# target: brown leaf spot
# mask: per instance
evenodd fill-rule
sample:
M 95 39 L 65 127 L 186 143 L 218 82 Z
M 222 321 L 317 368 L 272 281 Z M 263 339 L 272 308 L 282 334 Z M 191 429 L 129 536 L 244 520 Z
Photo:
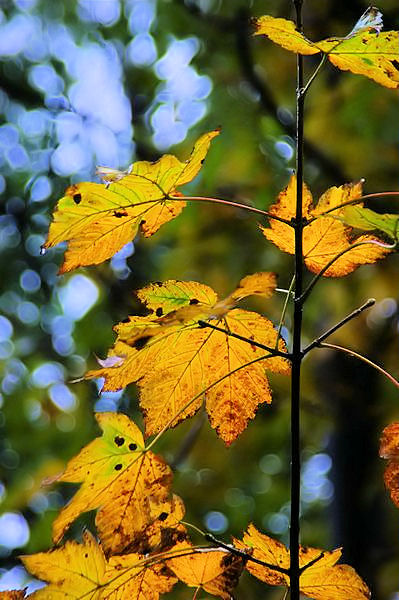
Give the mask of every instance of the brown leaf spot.
M 135 451 L 137 448 L 137 444 L 133 443 L 131 443 L 129 444 L 129 448 L 131 451 Z
M 113 213 L 115 217 L 120 218 L 126 216 L 128 216 L 128 212 L 121 210 L 120 211 L 116 210 L 115 209 Z
M 158 519 L 161 521 L 165 521 L 167 519 L 168 515 L 168 513 L 167 512 L 163 512 L 159 515 Z
M 156 309 L 156 315 L 157 317 L 161 317 L 163 315 L 163 311 L 161 307 L 160 307 Z
M 73 199 L 76 204 L 79 204 L 80 203 L 82 199 L 82 195 L 79 193 L 77 193 L 73 195 Z
M 123 445 L 125 441 L 126 440 L 122 437 L 118 436 L 117 435 L 114 439 L 115 444 L 119 447 Z
M 191 305 L 195 305 L 199 304 L 199 300 L 195 298 L 191 298 L 193 299 L 190 299 L 189 304 Z
M 119 463 L 115 465 L 114 469 L 117 471 L 121 470 L 123 465 L 120 463 Z
M 133 343 L 133 347 L 139 350 L 143 348 L 151 338 L 151 336 L 144 336 L 140 338 Z

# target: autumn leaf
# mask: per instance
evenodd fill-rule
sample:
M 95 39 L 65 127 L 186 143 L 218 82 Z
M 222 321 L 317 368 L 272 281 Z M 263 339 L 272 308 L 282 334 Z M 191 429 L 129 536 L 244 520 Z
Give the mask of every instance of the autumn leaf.
M 362 182 L 346 184 L 339 187 L 329 188 L 320 198 L 317 206 L 313 207 L 311 191 L 304 183 L 303 190 L 303 218 L 310 222 L 303 228 L 303 253 L 305 265 L 314 273 L 320 273 L 338 254 L 343 253 L 322 274 L 327 277 L 339 277 L 344 276 L 352 272 L 361 265 L 375 262 L 386 255 L 391 250 L 382 245 L 381 240 L 371 235 L 354 236 L 352 227 L 344 224 L 340 218 L 344 212 L 344 208 L 334 208 L 361 197 L 362 193 Z M 261 227 L 263 235 L 284 251 L 294 255 L 295 249 L 295 236 L 293 227 L 285 223 L 271 218 L 269 227 Z M 276 203 L 269 208 L 269 214 L 289 220 L 295 217 L 296 211 L 296 176 L 292 175 L 288 185 L 280 194 Z
M 89 532 L 84 532 L 82 545 L 74 541 L 68 541 L 64 546 L 50 551 L 21 557 L 25 567 L 35 576 L 50 584 L 33 593 L 29 598 L 41 600 L 48 600 L 52 598 L 64 598 L 92 600 L 119 600 L 124 597 L 133 600 L 158 600 L 160 595 L 169 591 L 178 580 L 162 565 L 147 566 L 143 556 L 136 554 L 130 554 L 122 556 L 113 556 L 107 562 L 101 547 Z
M 43 246 L 44 250 L 63 242 L 68 242 L 68 246 L 60 273 L 70 271 L 80 266 L 98 264 L 110 258 L 127 243 L 132 240 L 140 229 L 144 236 L 148 237 L 152 235 L 165 223 L 176 217 L 183 209 L 185 205 L 184 200 L 170 199 L 182 196 L 177 188 L 191 181 L 198 173 L 204 161 L 212 139 L 219 134 L 221 130 L 215 130 L 201 136 L 196 143 L 189 159 L 183 163 L 172 155 L 164 155 L 156 162 L 152 163 L 145 161 L 136 162 L 125 172 L 104 168 L 98 170 L 107 184 L 84 182 L 67 187 L 64 197 L 60 199 L 55 209 L 47 240 Z
M 366 12 L 347 37 L 341 38 L 330 38 L 317 42 L 310 41 L 301 33 L 297 31 L 295 23 L 285 19 L 263 16 L 254 20 L 255 30 L 255 35 L 265 35 L 277 44 L 290 51 L 304 55 L 324 53 L 332 64 L 343 70 L 348 70 L 353 73 L 363 75 L 386 87 L 393 88 L 399 87 L 399 70 L 397 64 L 399 57 L 399 33 L 395 31 L 381 32 L 381 14 L 378 10 L 373 16 L 371 11 L 366 19 Z
M 314 548 L 301 547 L 299 553 L 299 565 L 301 569 L 314 561 L 316 561 L 304 570 L 300 576 L 300 591 L 306 596 L 316 600 L 364 600 L 370 598 L 370 593 L 366 585 L 351 567 L 347 565 L 336 565 L 341 556 L 341 550 L 325 551 Z M 241 549 L 251 548 L 253 557 L 267 563 L 287 570 L 290 565 L 290 553 L 282 543 L 260 532 L 251 524 L 241 540 L 234 540 L 235 546 Z M 269 585 L 284 585 L 289 587 L 290 579 L 288 574 L 275 571 L 271 568 L 248 561 L 245 568 L 253 575 Z
M 201 588 L 210 594 L 221 598 L 225 600 L 231 600 L 233 590 L 236 586 L 244 566 L 244 558 L 236 556 L 225 550 L 221 550 L 212 548 L 196 550 L 190 544 L 186 543 L 177 545 L 173 548 L 173 552 L 181 550 L 181 554 L 173 558 L 165 560 L 165 562 L 178 578 L 190 587 Z
M 380 456 L 388 460 L 388 462 L 384 474 L 384 481 L 386 486 L 389 491 L 393 503 L 399 508 L 399 423 L 395 422 L 388 425 L 383 431 L 380 442 Z
M 271 403 L 271 393 L 265 369 L 276 373 L 289 374 L 289 362 L 281 356 L 266 357 L 270 353 L 256 346 L 234 338 L 225 333 L 198 327 L 198 319 L 220 326 L 229 332 L 243 336 L 274 349 L 277 341 L 277 334 L 271 321 L 258 314 L 232 307 L 241 298 L 251 293 L 270 294 L 275 285 L 274 275 L 257 274 L 241 281 L 236 291 L 220 302 L 212 289 L 199 283 L 169 281 L 164 284 L 151 285 L 138 293 L 139 297 L 155 313 L 145 317 L 132 317 L 116 326 L 117 339 L 107 358 L 126 356 L 124 360 L 111 367 L 92 371 L 86 374 L 86 378 L 105 377 L 104 390 L 116 390 L 136 381 L 140 388 L 140 404 L 145 416 L 146 434 L 151 435 L 177 424 L 197 411 L 204 400 L 211 424 L 226 444 L 231 444 L 246 427 L 249 419 L 253 418 L 259 403 Z M 280 352 L 286 352 L 284 343 L 280 338 L 278 346 Z M 168 311 L 178 305 L 178 310 Z
M 26 597 L 25 594 L 25 590 L 7 590 L 5 591 L 0 591 L 0 600 L 22 600 Z
M 162 459 L 145 449 L 143 437 L 136 425 L 125 414 L 107 413 L 100 413 L 95 416 L 103 432 L 102 436 L 89 443 L 78 455 L 70 460 L 64 473 L 50 481 L 78 483 L 82 484 L 70 502 L 59 513 L 53 524 L 53 538 L 55 543 L 59 542 L 70 525 L 79 515 L 90 510 L 99 509 L 96 518 L 96 525 L 104 550 L 108 553 L 120 552 L 128 546 L 130 551 L 142 550 L 147 552 L 151 549 L 151 542 L 160 547 L 164 528 L 170 530 L 164 535 L 174 542 L 171 529 L 184 514 L 184 508 L 179 498 L 174 500 L 169 497 L 172 474 L 170 469 Z M 169 514 L 174 512 L 175 516 L 167 521 Z M 185 528 L 180 527 L 177 533 L 183 533 Z

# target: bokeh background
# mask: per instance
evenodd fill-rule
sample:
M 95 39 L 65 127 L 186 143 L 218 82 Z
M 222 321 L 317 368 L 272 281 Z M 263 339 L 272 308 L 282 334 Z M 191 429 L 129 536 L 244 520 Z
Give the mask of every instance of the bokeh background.
M 167 150 L 187 159 L 195 138 L 220 124 L 224 131 L 213 143 L 202 172 L 186 191 L 225 198 L 266 208 L 286 183 L 294 165 L 295 57 L 262 38 L 251 39 L 247 18 L 264 14 L 293 18 L 291 1 L 251 0 L 0 0 L 0 245 L 1 249 L 0 336 L 0 590 L 26 587 L 31 591 L 40 586 L 21 567 L 17 555 L 45 550 L 51 546 L 51 521 L 76 488 L 65 484 L 44 489 L 40 481 L 62 470 L 66 461 L 98 433 L 92 411 L 121 410 L 141 423 L 134 385 L 121 393 L 99 394 L 96 383 L 68 383 L 96 365 L 95 355 L 103 357 L 113 340 L 112 325 L 141 309 L 132 291 L 152 281 L 170 278 L 202 281 L 226 295 L 244 275 L 260 270 L 278 271 L 280 288 L 288 287 L 294 264 L 263 238 L 253 215 L 212 205 L 194 203 L 150 240 L 136 239 L 106 264 L 57 277 L 64 247 L 40 255 L 54 205 L 69 183 L 94 179 L 95 164 L 124 169 L 134 160 L 155 160 Z M 330 548 L 344 546 L 344 557 L 368 582 L 376 599 L 399 600 L 399 512 L 391 503 L 383 485 L 383 461 L 378 458 L 378 441 L 383 426 L 399 418 L 398 390 L 369 367 L 342 354 L 316 349 L 304 363 L 302 413 L 303 454 L 302 491 L 302 537 L 304 544 Z M 165 435 L 157 448 L 175 468 L 174 491 L 182 496 L 187 506 L 187 520 L 228 540 L 231 534 L 239 536 L 249 522 L 287 543 L 289 516 L 289 381 L 273 378 L 274 404 L 260 409 L 256 419 L 231 449 L 224 448 L 201 414 Z M 397 93 L 359 76 L 339 72 L 327 64 L 308 95 L 306 115 L 306 179 L 316 197 L 329 186 L 366 177 L 366 192 L 398 189 L 398 147 L 399 113 Z M 344 280 L 323 280 L 306 303 L 304 344 L 371 296 L 377 299 L 375 307 L 337 333 L 331 341 L 354 348 L 398 375 L 398 258 L 394 254 L 381 264 L 363 267 Z M 305 32 L 312 40 L 348 33 L 369 3 L 362 0 L 305 0 Z M 243 576 L 236 598 L 280 600 L 283 592 Z M 285 295 L 278 293 L 272 301 L 247 301 L 247 307 L 259 310 L 277 323 Z M 398 0 L 385 0 L 378 6 L 384 13 L 386 29 L 399 29 Z M 378 200 L 369 205 L 376 210 L 397 212 L 397 201 Z M 88 514 L 71 528 L 70 536 L 78 537 L 94 517 Z M 168 598 L 187 598 L 187 591 L 177 586 Z M 308 76 L 318 64 L 315 57 L 305 59 Z M 283 334 L 290 341 L 290 317 Z

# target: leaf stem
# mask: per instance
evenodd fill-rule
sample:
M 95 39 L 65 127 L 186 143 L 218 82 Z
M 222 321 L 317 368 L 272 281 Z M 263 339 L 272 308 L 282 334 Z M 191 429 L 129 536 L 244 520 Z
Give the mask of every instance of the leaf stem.
M 375 363 L 366 357 L 358 353 L 353 350 L 338 345 L 327 343 L 319 343 L 317 347 L 321 348 L 332 349 L 343 352 L 354 357 L 359 359 L 378 371 L 386 377 L 395 387 L 399 388 L 399 381 L 395 379 L 392 375 L 380 366 Z
M 340 252 L 331 259 L 315 276 L 305 290 L 302 295 L 303 302 L 308 296 L 317 282 L 332 265 L 343 255 L 357 247 L 368 244 L 372 244 L 388 249 L 393 249 L 397 246 L 396 242 L 392 244 L 385 244 L 378 240 L 369 240 L 355 243 Z
M 219 327 L 206 321 L 200 320 L 198 322 L 199 327 L 204 328 L 210 328 L 217 331 L 225 334 L 230 337 L 236 338 L 251 345 L 270 352 L 270 355 L 277 356 L 285 358 L 290 359 L 291 355 L 287 353 L 281 351 L 276 348 L 272 348 L 268 346 L 255 341 L 251 339 L 232 332 L 230 330 Z
M 281 334 L 281 332 L 283 325 L 289 301 L 291 297 L 293 288 L 295 281 L 295 275 L 293 275 L 289 287 L 290 288 L 284 292 L 286 292 L 286 296 L 283 307 L 277 331 L 277 336 L 276 340 L 275 349 L 276 351 L 278 348 L 278 344 Z
M 315 347 L 320 346 L 321 342 L 323 341 L 348 322 L 353 319 L 357 317 L 365 310 L 369 308 L 374 305 L 376 301 L 374 298 L 370 298 L 362 305 L 358 308 L 353 311 L 348 315 L 318 337 L 305 348 L 304 348 L 302 352 L 303 356 L 304 356 Z
M 175 197 L 167 194 L 166 199 L 170 200 L 183 201 L 192 201 L 205 202 L 216 203 L 242 209 L 251 212 L 256 213 L 281 222 L 292 227 L 291 221 L 283 218 L 261 209 L 244 204 L 222 199 L 212 197 L 190 196 L 183 196 Z
M 367 199 L 382 198 L 386 197 L 399 196 L 399 191 L 388 191 L 384 192 L 380 192 L 367 194 L 355 199 L 345 202 L 327 210 L 321 213 L 316 217 L 308 219 L 305 226 L 306 226 L 320 217 L 324 216 L 330 213 L 350 205 L 355 205 L 360 203 Z
M 305 86 L 301 91 L 302 94 L 306 94 L 310 87 L 313 82 L 326 62 L 327 56 L 327 54 L 323 54 L 323 55 L 318 65 L 315 70 L 311 76 L 308 80 Z

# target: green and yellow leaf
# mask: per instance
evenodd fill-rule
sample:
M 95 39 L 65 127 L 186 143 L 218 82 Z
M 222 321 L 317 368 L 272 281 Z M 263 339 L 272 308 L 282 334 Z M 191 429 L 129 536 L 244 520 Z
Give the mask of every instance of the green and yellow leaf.
M 80 487 L 69 503 L 59 513 L 53 524 L 53 538 L 55 543 L 59 542 L 70 525 L 79 515 L 90 510 L 99 509 L 96 518 L 96 526 L 106 554 L 120 552 L 128 547 L 131 552 L 142 548 L 147 543 L 144 551 L 148 551 L 151 540 L 158 546 L 161 540 L 161 529 L 171 528 L 171 522 L 165 522 L 168 515 L 174 511 L 178 516 L 171 520 L 175 524 L 184 513 L 180 499 L 174 500 L 175 508 L 170 505 L 170 488 L 172 477 L 172 471 L 161 458 L 145 450 L 143 436 L 135 424 L 125 414 L 109 413 L 97 413 L 96 418 L 103 432 L 102 436 L 97 438 L 84 447 L 78 455 L 70 460 L 64 473 L 50 481 L 80 483 Z
M 348 225 L 354 228 L 366 231 L 379 231 L 384 233 L 395 241 L 398 241 L 399 233 L 399 214 L 380 214 L 373 211 L 362 206 L 355 205 L 345 207 L 338 218 L 347 225 Z
M 127 243 L 133 239 L 139 230 L 147 237 L 151 236 L 165 223 L 176 217 L 183 209 L 185 205 L 184 199 L 177 188 L 191 181 L 198 173 L 206 156 L 212 139 L 219 134 L 221 130 L 215 130 L 200 137 L 196 143 L 189 159 L 183 163 L 172 155 L 164 155 L 156 162 L 152 163 L 145 161 L 136 162 L 125 172 L 114 172 L 101 167 L 100 172 L 105 180 L 112 183 L 103 184 L 84 182 L 70 186 L 56 206 L 44 250 L 66 241 L 68 246 L 60 274 L 82 266 L 101 263 L 111 257 Z
M 86 378 L 105 377 L 104 390 L 118 390 L 135 381 L 140 386 L 140 404 L 145 416 L 146 434 L 151 435 L 174 426 L 197 411 L 204 401 L 212 425 L 227 445 L 235 440 L 254 416 L 259 403 L 271 403 L 271 393 L 265 369 L 275 373 L 289 374 L 290 370 L 288 360 L 277 356 L 267 358 L 268 352 L 244 341 L 235 339 L 226 333 L 198 327 L 198 319 L 207 320 L 229 331 L 274 348 L 277 342 L 277 334 L 271 321 L 258 314 L 232 307 L 242 297 L 252 293 L 270 295 L 276 281 L 272 274 L 256 274 L 241 281 L 236 291 L 219 303 L 216 294 L 209 287 L 193 282 L 168 281 L 164 284 L 152 285 L 139 292 L 139 296 L 156 314 L 152 317 L 132 317 L 116 326 L 117 339 L 107 358 L 126 357 L 114 365 L 87 373 Z M 159 317 L 155 316 L 167 311 L 178 305 L 178 309 Z M 284 342 L 280 339 L 278 345 L 280 351 L 285 351 Z M 172 297 L 176 291 L 176 300 Z
M 300 591 L 307 597 L 317 600 L 363 600 L 371 598 L 368 587 L 349 565 L 336 565 L 341 556 L 341 550 L 328 551 L 300 546 L 299 563 L 301 569 L 314 561 L 300 576 Z M 251 548 L 253 557 L 280 568 L 288 569 L 290 565 L 290 554 L 288 549 L 280 542 L 260 532 L 251 524 L 243 537 L 243 541 L 234 540 L 234 544 L 241 549 Z M 278 572 L 268 567 L 248 561 L 245 568 L 253 575 L 269 585 L 281 585 L 289 587 L 290 579 L 288 574 Z
M 373 263 L 387 255 L 390 251 L 378 238 L 372 235 L 366 235 L 354 236 L 353 228 L 343 223 L 341 217 L 345 209 L 338 207 L 362 196 L 362 181 L 356 183 L 352 183 L 330 188 L 321 196 L 316 207 L 312 206 L 312 195 L 305 184 L 303 190 L 303 217 L 310 222 L 303 230 L 303 253 L 305 265 L 314 273 L 318 273 L 328 265 L 338 254 L 343 253 L 327 269 L 322 275 L 329 277 L 339 277 L 347 275 L 362 265 Z M 290 225 L 270 218 L 270 227 L 260 227 L 266 238 L 286 253 L 295 254 L 295 239 L 294 230 Z M 289 220 L 295 217 L 296 211 L 296 176 L 292 175 L 288 185 L 280 194 L 276 203 L 269 208 L 270 214 Z
M 399 33 L 395 31 L 383 32 L 371 22 L 369 26 L 356 28 L 345 38 L 330 38 L 317 42 L 312 42 L 296 30 L 295 22 L 269 16 L 264 16 L 255 20 L 255 35 L 265 35 L 277 44 L 288 50 L 298 54 L 307 55 L 322 53 L 326 54 L 331 63 L 342 70 L 348 70 L 353 73 L 363 75 L 386 87 L 393 88 L 399 88 L 399 71 L 398 67 L 399 53 Z

